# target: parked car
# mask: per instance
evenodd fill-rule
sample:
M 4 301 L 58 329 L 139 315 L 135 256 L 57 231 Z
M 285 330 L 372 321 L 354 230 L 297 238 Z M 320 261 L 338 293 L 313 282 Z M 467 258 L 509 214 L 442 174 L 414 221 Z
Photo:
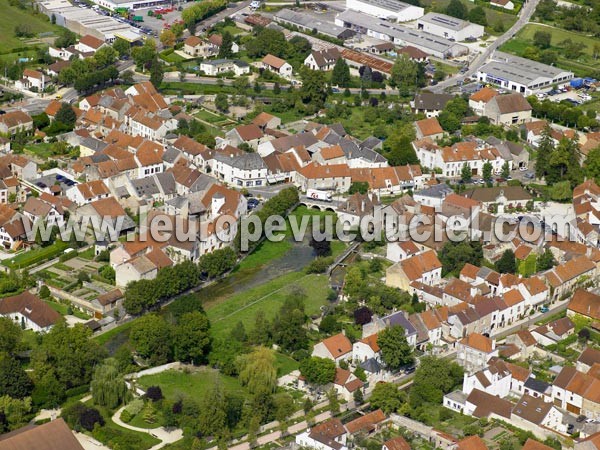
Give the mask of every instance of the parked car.
M 249 198 L 247 202 L 247 206 L 248 210 L 251 210 L 256 208 L 259 204 L 259 200 L 255 198 Z
M 546 306 L 542 306 L 544 307 L 540 308 L 540 312 L 545 313 L 547 313 L 549 310 L 550 309 Z
M 528 179 L 533 179 L 535 178 L 535 174 L 531 172 L 528 172 L 523 176 Z

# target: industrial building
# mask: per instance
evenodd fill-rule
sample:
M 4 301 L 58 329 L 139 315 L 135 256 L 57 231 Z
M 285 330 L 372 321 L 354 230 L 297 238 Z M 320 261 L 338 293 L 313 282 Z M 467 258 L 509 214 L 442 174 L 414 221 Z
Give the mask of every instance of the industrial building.
M 337 26 L 330 22 L 323 21 L 321 18 L 313 14 L 285 9 L 283 9 L 274 14 L 273 18 L 277 22 L 297 27 L 300 31 L 310 33 L 314 30 L 321 34 L 342 40 L 345 40 L 350 38 L 356 34 L 354 31 L 347 28 Z
M 126 8 L 134 10 L 139 9 L 151 8 L 163 6 L 170 6 L 173 2 L 170 0 L 153 0 L 149 1 L 147 0 L 136 1 L 128 0 L 91 0 L 96 4 L 112 11 L 114 11 L 118 8 Z
M 41 11 L 50 17 L 53 15 L 56 19 L 56 24 L 64 27 L 81 36 L 90 35 L 109 43 L 113 41 L 117 37 L 126 37 L 130 42 L 134 41 L 137 35 L 139 40 L 142 38 L 138 30 L 125 23 L 122 23 L 110 17 L 101 15 L 92 9 L 76 7 L 66 0 L 45 0 L 38 3 Z
M 438 13 L 429 13 L 417 20 L 417 29 L 441 37 L 458 41 L 464 41 L 468 39 L 477 39 L 484 35 L 484 26 L 476 24 L 447 15 Z
M 352 10 L 346 10 L 336 16 L 335 23 L 339 26 L 351 29 L 357 32 L 385 41 L 390 41 L 398 46 L 412 46 L 428 54 L 436 57 L 445 59 L 468 54 L 468 47 L 448 39 L 393 23 Z
M 477 79 L 482 82 L 489 83 L 499 86 L 505 89 L 521 93 L 526 96 L 537 93 L 541 90 L 548 88 L 554 85 L 562 86 L 567 85 L 574 76 L 572 72 L 542 63 L 496 51 L 493 56 L 491 61 L 480 68 L 477 74 Z
M 346 8 L 364 13 L 373 16 L 388 20 L 394 20 L 400 22 L 406 22 L 416 20 L 424 15 L 424 8 L 402 2 L 398 0 L 346 0 Z

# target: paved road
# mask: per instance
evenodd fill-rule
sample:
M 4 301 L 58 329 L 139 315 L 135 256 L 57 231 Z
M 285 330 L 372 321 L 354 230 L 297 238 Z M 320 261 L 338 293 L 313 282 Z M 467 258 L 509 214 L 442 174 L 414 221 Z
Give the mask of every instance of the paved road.
M 528 23 L 540 0 L 527 0 L 520 12 L 517 22 L 505 33 L 497 39 L 471 62 L 468 71 L 463 74 L 457 74 L 439 83 L 438 85 L 427 88 L 434 92 L 440 92 L 449 87 L 455 86 L 457 82 L 469 77 L 476 73 L 481 66 L 485 64 L 487 60 L 491 57 L 494 51 L 510 39 L 524 26 Z

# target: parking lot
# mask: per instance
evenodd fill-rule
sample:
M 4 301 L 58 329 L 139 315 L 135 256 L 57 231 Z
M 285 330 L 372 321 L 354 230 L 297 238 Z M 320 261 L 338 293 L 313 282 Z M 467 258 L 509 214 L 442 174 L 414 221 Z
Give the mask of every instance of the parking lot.
M 150 16 L 148 14 L 149 11 L 154 11 L 161 8 L 160 7 L 135 10 L 134 12 L 135 16 L 142 16 L 143 20 L 142 25 L 150 29 L 159 36 L 161 31 L 165 28 L 165 25 L 171 25 L 180 20 L 182 12 L 177 9 L 180 8 L 185 8 L 185 4 L 179 6 L 175 6 L 171 12 L 165 13 L 162 14 L 160 19 L 154 15 Z

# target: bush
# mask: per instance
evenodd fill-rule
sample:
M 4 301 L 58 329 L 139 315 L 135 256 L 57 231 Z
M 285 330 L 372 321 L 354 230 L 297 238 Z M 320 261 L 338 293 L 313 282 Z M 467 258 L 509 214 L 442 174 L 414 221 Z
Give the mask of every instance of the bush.
M 124 423 L 128 423 L 132 420 L 134 416 L 131 415 L 127 409 L 124 409 L 121 414 L 120 418 Z
M 93 431 L 96 424 L 103 426 L 105 422 L 103 417 L 97 409 L 89 407 L 81 403 L 77 402 L 63 410 L 62 416 L 69 425 L 76 430 L 84 429 L 88 431 Z
M 145 396 L 153 402 L 159 401 L 160 400 L 164 398 L 160 386 L 149 386 L 147 390 Z
M 40 298 L 45 299 L 49 298 L 51 294 L 49 289 L 48 286 L 44 285 L 40 288 L 39 294 Z
M 308 265 L 306 269 L 306 273 L 310 274 L 321 273 L 325 273 L 329 267 L 333 264 L 334 260 L 333 257 L 317 257 Z

